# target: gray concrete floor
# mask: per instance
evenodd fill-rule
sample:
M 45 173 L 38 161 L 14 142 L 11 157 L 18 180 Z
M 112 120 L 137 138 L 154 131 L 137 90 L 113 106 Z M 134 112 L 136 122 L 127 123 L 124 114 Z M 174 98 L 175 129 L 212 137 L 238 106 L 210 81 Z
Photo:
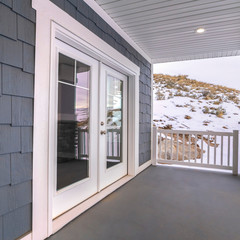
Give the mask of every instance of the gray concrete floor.
M 240 240 L 240 178 L 224 173 L 220 173 L 189 169 L 166 167 L 150 167 L 143 172 L 131 181 L 74 220 L 57 233 L 49 238 L 49 240 L 159 240 Z

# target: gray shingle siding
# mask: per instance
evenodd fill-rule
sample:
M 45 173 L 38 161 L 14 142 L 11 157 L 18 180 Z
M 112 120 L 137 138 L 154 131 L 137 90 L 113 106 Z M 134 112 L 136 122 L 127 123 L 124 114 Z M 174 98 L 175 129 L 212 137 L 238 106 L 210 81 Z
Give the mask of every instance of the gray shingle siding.
M 11 212 L 15 211 L 19 208 L 27 204 L 31 203 L 32 197 L 31 185 L 31 181 L 30 181 L 22 183 L 13 186 L 7 185 L 1 188 L 0 189 L 1 198 L 0 201 L 0 213 L 3 217 L 7 214 Z
M 30 153 L 20 154 L 22 153 L 15 153 L 11 154 L 11 183 L 12 185 L 24 182 L 32 179 L 32 154 Z
M 18 39 L 26 43 L 28 43 L 32 45 L 34 45 L 35 41 L 35 24 L 29 20 L 23 17 L 19 16 L 17 16 L 18 28 Z
M 4 94 L 16 96 L 28 97 L 33 98 L 33 93 L 34 89 L 33 82 L 33 74 L 30 74 L 22 71 L 22 69 L 13 67 L 7 65 L 3 65 L 2 70 L 2 93 Z
M 3 239 L 3 223 L 1 215 L 0 218 L 0 239 Z
M 32 127 L 21 127 L 21 152 L 24 153 L 28 153 L 33 151 L 33 132 Z
M 2 63 L 17 67 L 22 68 L 23 62 L 23 51 L 22 53 L 23 46 L 22 48 L 23 43 L 20 41 L 16 41 L 0 35 L 0 53 L 1 51 L 0 58 L 0 63 Z
M 139 154 L 139 165 L 141 165 L 150 159 L 151 159 L 151 139 L 149 139 L 149 135 L 151 131 L 151 64 L 142 56 L 125 40 L 111 27 L 95 12 L 82 0 L 50 0 L 54 3 L 98 36 L 133 62 L 140 67 L 140 81 L 139 85 L 140 99 L 140 110 L 139 117 L 140 123 L 139 127 L 140 131 L 139 146 L 140 151 Z M 147 137 L 144 136 L 147 134 Z
M 0 124 L 11 124 L 11 96 L 3 95 L 1 96 L 0 97 L 0 113 L 4 113 L 5 114 L 0 114 Z
M 32 145 L 33 107 L 34 85 L 35 25 L 35 11 L 31 6 L 31 0 L 0 0 L 0 99 L 0 240 L 13 240 L 31 231 L 32 214 L 31 210 L 32 202 Z
M 31 204 L 27 204 L 27 205 L 20 208 L 15 211 L 10 212 L 10 213 L 3 216 L 3 240 L 10 240 L 17 239 L 23 233 L 25 233 L 29 231 L 30 230 L 29 227 L 31 225 L 32 217 L 32 213 Z
M 14 40 L 16 40 L 17 36 L 17 27 L 16 22 L 17 24 L 16 17 L 16 13 L 12 12 L 8 7 L 2 4 L 1 6 L 0 4 L 0 34 L 13 39 Z
M 36 15 L 36 14 L 35 10 L 31 8 L 32 1 L 30 0 L 13 0 L 13 11 L 17 13 L 25 18 L 26 18 L 34 23 L 35 23 Z
M 23 71 L 29 73 L 33 74 L 34 73 L 35 61 L 35 47 L 31 45 L 24 43 L 23 46 Z
M 0 3 L 2 3 L 6 5 L 7 6 L 12 7 L 12 0 L 0 0 Z
M 0 155 L 2 154 L 6 154 L 11 153 L 20 152 L 21 148 L 20 145 L 20 127 L 13 127 L 9 125 L 0 125 Z
M 11 182 L 10 165 L 10 155 L 8 154 L 6 155 L 0 155 L 0 187 L 7 185 L 9 185 Z
M 0 64 L 0 98 L 2 94 L 2 64 Z
M 33 124 L 33 100 L 29 98 L 16 97 L 12 97 L 12 126 L 32 126 Z

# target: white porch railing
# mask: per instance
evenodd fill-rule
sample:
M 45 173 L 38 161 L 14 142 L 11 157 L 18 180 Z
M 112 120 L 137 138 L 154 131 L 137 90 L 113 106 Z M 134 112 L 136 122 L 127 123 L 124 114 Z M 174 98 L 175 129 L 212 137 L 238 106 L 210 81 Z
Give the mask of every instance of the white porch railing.
M 111 129 L 107 129 L 107 159 L 118 160 L 122 159 L 121 158 L 121 128 L 115 128 L 117 127 Z M 89 156 L 88 137 L 88 129 L 86 129 L 78 128 L 78 133 L 77 140 L 76 144 L 78 145 L 78 158 L 81 159 L 85 159 L 89 157 L 88 154 Z
M 211 168 L 232 170 L 234 175 L 238 175 L 238 159 L 239 131 L 227 132 L 199 131 L 177 130 L 164 130 L 153 127 L 153 165 L 162 164 L 172 164 L 193 166 Z

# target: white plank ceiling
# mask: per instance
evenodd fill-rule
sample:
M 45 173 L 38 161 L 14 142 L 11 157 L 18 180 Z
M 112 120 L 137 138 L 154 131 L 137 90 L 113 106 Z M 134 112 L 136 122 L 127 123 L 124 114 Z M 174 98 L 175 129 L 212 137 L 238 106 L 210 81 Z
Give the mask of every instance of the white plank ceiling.
M 240 55 L 240 0 L 95 0 L 108 14 L 133 40 L 137 44 L 152 58 L 154 63 L 161 62 L 168 62 L 215 57 L 220 57 Z M 196 33 L 196 29 L 200 27 L 204 28 L 205 32 L 201 34 Z

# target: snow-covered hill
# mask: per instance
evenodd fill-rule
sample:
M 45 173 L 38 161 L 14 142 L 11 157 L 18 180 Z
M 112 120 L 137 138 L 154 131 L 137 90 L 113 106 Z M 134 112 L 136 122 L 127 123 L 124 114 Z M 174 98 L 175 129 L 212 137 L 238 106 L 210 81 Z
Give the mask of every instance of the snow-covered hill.
M 184 129 L 204 131 L 225 131 L 240 130 L 240 91 L 222 86 L 205 83 L 190 79 L 186 75 L 174 76 L 159 74 L 154 74 L 154 90 L 153 117 L 154 125 L 164 129 Z

